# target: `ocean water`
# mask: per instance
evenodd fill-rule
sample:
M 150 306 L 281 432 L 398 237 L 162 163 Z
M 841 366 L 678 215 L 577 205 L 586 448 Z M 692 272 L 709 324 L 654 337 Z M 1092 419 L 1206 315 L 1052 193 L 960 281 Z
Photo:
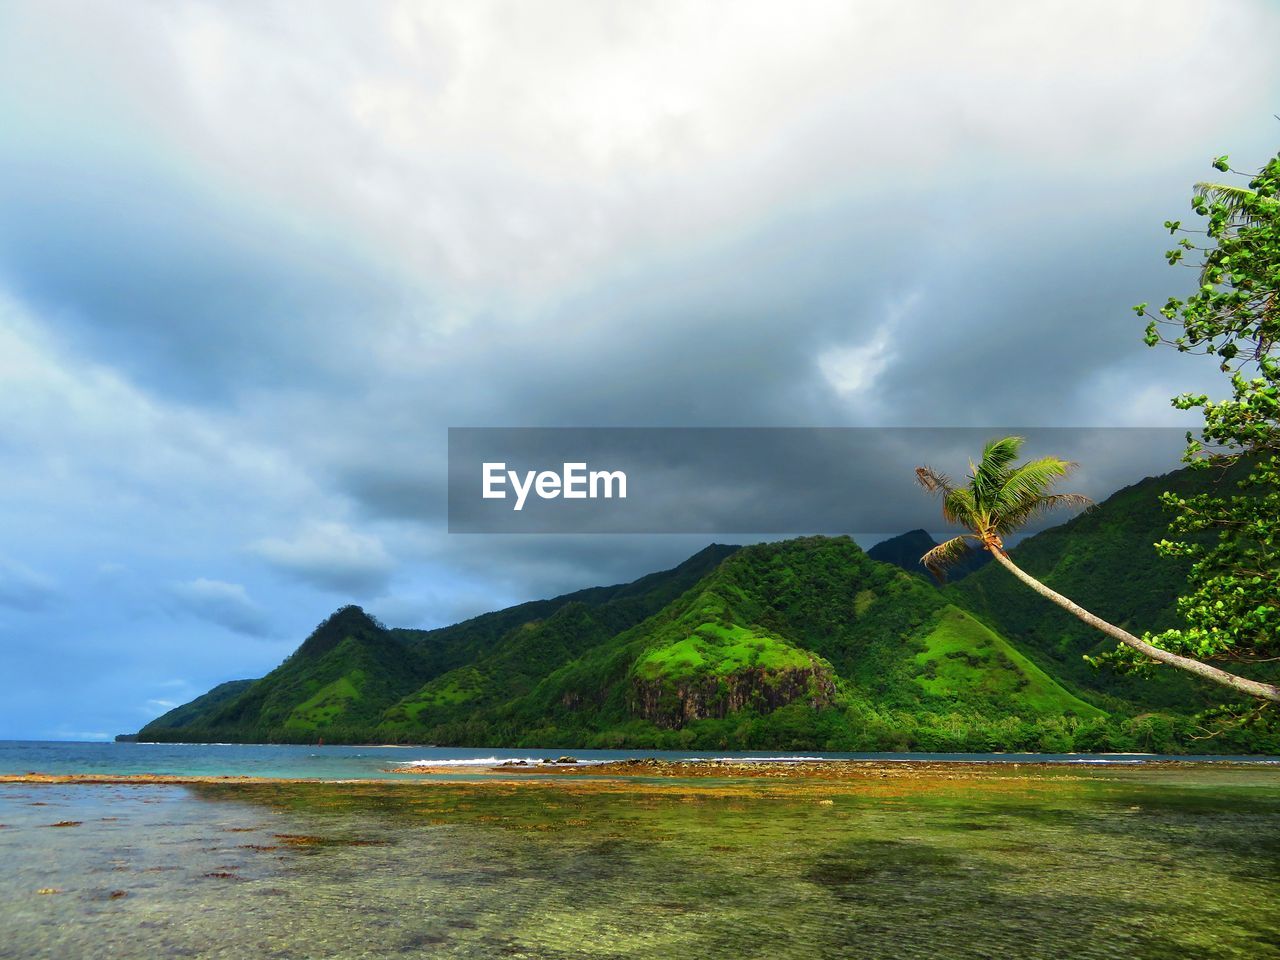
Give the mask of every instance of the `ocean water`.
M 763 751 L 750 752 L 456 748 L 323 745 L 215 744 L 166 744 L 0 740 L 0 774 L 155 774 L 197 776 L 246 776 L 297 779 L 396 779 L 413 772 L 414 764 L 454 765 L 461 774 L 469 768 L 512 759 L 551 760 L 567 755 L 588 762 L 650 757 L 666 759 L 727 758 L 741 759 L 802 758 L 837 759 L 870 759 L 891 761 L 946 760 L 1001 763 L 1026 762 L 1139 764 L 1168 759 L 1214 762 L 1280 763 L 1280 757 L 1164 757 L 1148 754 L 1013 754 L 828 753 Z
M 534 778 L 480 782 L 393 775 L 378 783 L 222 782 L 191 785 L 0 783 L 0 958 L 548 958 L 869 958 L 1100 958 L 1280 958 L 1280 765 L 1119 763 L 1092 765 L 947 767 L 892 764 L 880 775 L 855 780 Z M 319 761 L 293 747 L 165 749 L 140 764 L 169 763 L 176 773 L 217 773 L 246 762 L 299 777 L 336 776 L 422 755 L 422 751 L 325 748 Z M 146 745 L 102 745 L 84 755 L 116 764 L 90 772 L 124 772 Z

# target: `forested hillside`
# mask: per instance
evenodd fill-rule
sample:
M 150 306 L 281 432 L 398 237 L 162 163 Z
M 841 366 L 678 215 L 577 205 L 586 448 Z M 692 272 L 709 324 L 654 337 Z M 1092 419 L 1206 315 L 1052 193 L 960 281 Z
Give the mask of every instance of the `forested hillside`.
M 626 583 L 524 604 L 433 631 L 387 629 L 357 607 L 344 607 L 323 623 L 284 663 L 261 680 L 228 683 L 146 725 L 143 740 L 415 742 L 445 745 L 619 746 L 857 750 L 1274 750 L 1271 733 L 1234 731 L 1204 742 L 1190 715 L 1219 701 L 1221 691 L 1164 669 L 1151 678 L 1121 676 L 1083 660 L 1112 644 L 1027 589 L 997 565 L 973 566 L 963 579 L 940 588 L 922 575 L 905 572 L 907 552 L 933 542 L 916 530 L 877 552 L 896 562 L 879 562 L 846 537 L 812 537 L 740 548 L 712 545 L 675 568 Z M 1137 632 L 1174 623 L 1176 592 L 1186 571 L 1152 550 L 1168 522 L 1156 498 L 1161 489 L 1189 490 L 1207 482 L 1207 474 L 1184 471 L 1129 486 L 1089 512 L 1027 540 L 1012 551 L 1019 565 L 1100 614 Z

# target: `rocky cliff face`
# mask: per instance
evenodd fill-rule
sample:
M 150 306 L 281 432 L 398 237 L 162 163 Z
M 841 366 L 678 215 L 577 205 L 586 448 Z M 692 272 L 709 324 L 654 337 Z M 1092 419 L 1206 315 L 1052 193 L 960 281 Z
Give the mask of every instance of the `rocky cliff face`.
M 691 722 L 709 718 L 721 718 L 745 709 L 767 713 L 797 701 L 804 701 L 815 710 L 831 706 L 836 692 L 834 678 L 830 670 L 816 663 L 807 668 L 776 671 L 748 669 L 726 675 L 674 681 L 666 678 L 633 680 L 628 703 L 631 714 L 666 729 L 678 729 Z

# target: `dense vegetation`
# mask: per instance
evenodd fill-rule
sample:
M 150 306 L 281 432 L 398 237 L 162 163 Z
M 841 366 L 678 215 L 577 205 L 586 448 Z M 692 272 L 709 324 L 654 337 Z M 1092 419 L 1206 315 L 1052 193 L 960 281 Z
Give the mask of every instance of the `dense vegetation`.
M 1180 221 L 1164 222 L 1171 235 L 1183 234 L 1166 256 L 1170 265 L 1181 265 L 1186 254 L 1200 255 L 1198 288 L 1184 299 L 1174 296 L 1155 312 L 1140 304 L 1134 310 L 1148 319 L 1147 345 L 1169 344 L 1181 352 L 1207 355 L 1226 376 L 1231 395 L 1214 401 L 1206 394 L 1183 394 L 1172 401 L 1180 410 L 1200 409 L 1204 425 L 1198 437 L 1190 437 L 1185 459 L 1196 469 L 1207 472 L 1236 467 L 1236 483 L 1186 496 L 1168 492 L 1163 499 L 1175 514 L 1170 538 L 1157 544 L 1163 554 L 1189 561 L 1189 579 L 1177 606 L 1183 622 L 1148 638 L 1160 647 L 1197 658 L 1245 662 L 1274 662 L 1280 650 L 1280 352 L 1280 156 L 1275 156 L 1246 185 L 1198 183 L 1191 205 L 1203 229 L 1184 229 Z M 1212 164 L 1220 173 L 1233 173 L 1225 155 Z M 1263 699 L 1280 700 L 1280 692 L 1272 688 Z
M 1161 502 L 1161 494 L 1191 495 L 1231 483 L 1232 475 L 1214 476 L 1183 469 L 1163 477 L 1149 478 L 1116 493 L 1103 505 L 1025 541 L 1011 553 L 1021 568 L 1105 619 L 1138 633 L 1173 628 L 1179 621 L 1177 597 L 1191 563 L 1185 558 L 1163 555 L 1153 545 L 1164 537 L 1170 517 Z M 1106 710 L 1122 712 L 1137 704 L 1151 709 L 1198 712 L 1222 701 L 1222 693 L 1206 683 L 1163 667 L 1143 675 L 1098 668 L 1092 663 L 1113 649 L 1114 641 L 1033 593 L 1000 568 L 992 565 L 946 588 L 948 594 L 999 632 L 1015 637 L 1029 656 L 1053 675 L 1097 691 Z M 1250 673 L 1267 680 L 1267 669 L 1254 669 Z
M 964 532 L 932 548 L 920 561 L 941 582 L 948 568 L 978 549 L 987 552 L 999 566 L 1032 591 L 1096 631 L 1122 643 L 1144 672 L 1159 666 L 1175 669 L 1230 690 L 1235 695 L 1280 703 L 1280 686 L 1228 670 L 1208 661 L 1211 656 L 1190 657 L 1153 644 L 1083 606 L 1027 571 L 1010 557 L 1005 541 L 1033 518 L 1061 507 L 1088 506 L 1093 502 L 1081 494 L 1058 492 L 1054 485 L 1073 471 L 1076 464 L 1053 455 L 1019 463 L 1019 454 L 1025 440 L 1017 435 L 987 441 L 977 461 L 970 461 L 970 475 L 961 483 L 925 465 L 916 468 L 916 477 L 923 488 L 941 499 L 944 520 L 963 528 Z
M 401 742 L 486 746 L 975 751 L 1004 750 L 1124 750 L 1212 752 L 1277 751 L 1280 739 L 1266 727 L 1235 729 L 1207 740 L 1193 712 L 1214 702 L 1215 691 L 1178 677 L 1136 678 L 1090 667 L 1081 657 L 1108 645 L 992 564 L 941 590 L 925 577 L 872 559 L 847 538 L 816 537 L 742 548 L 712 546 L 678 567 L 637 581 L 516 607 L 435 631 L 387 630 L 354 606 L 338 611 L 274 672 L 244 688 L 219 689 L 152 722 L 140 734 L 144 740 L 211 740 Z M 1159 626 L 1176 622 L 1175 597 L 1186 567 L 1176 558 L 1159 558 L 1151 546 L 1166 522 L 1157 499 L 1161 489 L 1192 490 L 1202 475 L 1185 471 L 1129 487 L 1095 510 L 1025 541 L 1013 553 L 1021 565 L 1121 622 Z

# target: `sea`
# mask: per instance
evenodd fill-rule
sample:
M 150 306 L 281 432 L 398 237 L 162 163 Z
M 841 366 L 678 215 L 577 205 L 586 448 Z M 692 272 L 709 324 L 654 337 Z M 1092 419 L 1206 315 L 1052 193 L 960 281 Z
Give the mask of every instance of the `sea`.
M 1169 756 L 1150 754 L 916 753 L 846 753 L 759 751 L 752 752 L 691 751 L 458 748 L 380 746 L 244 744 L 31 741 L 0 741 L 0 775 L 39 773 L 51 774 L 229 776 L 328 780 L 395 779 L 415 772 L 415 767 L 454 768 L 460 773 L 508 761 L 553 762 L 567 755 L 584 764 L 653 757 L 666 760 L 815 761 L 826 760 L 913 761 L 1003 763 L 1106 764 L 1130 765 L 1171 761 L 1214 763 L 1280 764 L 1280 758 L 1264 756 Z
M 213 960 L 358 960 L 362 958 L 529 958 L 533 960 L 791 960 L 892 960 L 1280 958 L 1280 761 L 1276 758 L 1163 758 L 1154 756 L 845 754 L 790 755 L 886 761 L 857 778 L 719 776 L 711 778 L 510 773 L 495 779 L 481 769 L 503 760 L 554 761 L 569 753 L 582 763 L 655 755 L 646 751 L 495 750 L 399 747 L 0 742 L 0 774 L 165 774 L 203 778 L 189 783 L 0 781 L 0 960 L 209 958 Z M 663 753 L 666 758 L 710 758 L 706 753 Z M 748 762 L 771 754 L 721 754 Z M 950 759 L 979 764 L 912 763 Z

